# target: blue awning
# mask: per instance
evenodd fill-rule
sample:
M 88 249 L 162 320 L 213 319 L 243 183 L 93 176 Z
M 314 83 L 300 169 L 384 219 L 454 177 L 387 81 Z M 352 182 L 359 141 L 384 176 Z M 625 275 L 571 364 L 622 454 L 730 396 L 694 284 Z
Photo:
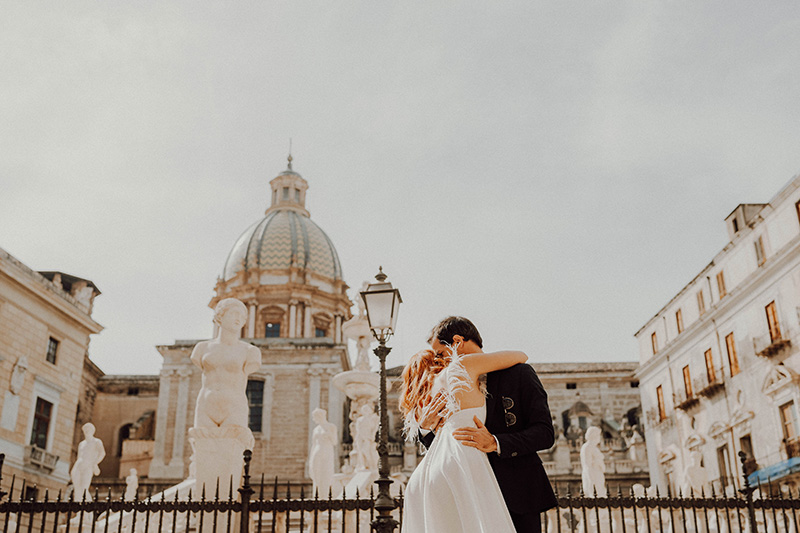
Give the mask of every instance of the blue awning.
M 800 472 L 800 457 L 793 457 L 779 462 L 764 468 L 755 471 L 748 476 L 748 480 L 751 486 L 755 486 L 782 478 L 794 473 Z

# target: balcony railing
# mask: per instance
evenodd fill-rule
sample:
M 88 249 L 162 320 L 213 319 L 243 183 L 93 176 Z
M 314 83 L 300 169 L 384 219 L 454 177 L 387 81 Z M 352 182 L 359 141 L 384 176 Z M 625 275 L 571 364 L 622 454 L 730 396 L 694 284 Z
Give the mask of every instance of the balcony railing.
M 34 465 L 49 472 L 55 469 L 58 461 L 59 457 L 48 452 L 34 445 L 26 446 L 25 457 L 25 464 Z
M 791 346 L 791 341 L 789 332 L 782 332 L 779 338 L 774 339 L 773 340 L 769 334 L 753 339 L 755 353 L 760 356 L 769 358 L 779 354 L 786 349 Z
M 713 396 L 725 388 L 725 384 L 723 378 L 723 369 L 720 367 L 714 369 L 714 379 L 709 381 L 708 377 L 697 381 L 695 385 L 698 395 L 709 398 Z
M 652 408 L 647 410 L 646 415 L 647 420 L 649 424 L 653 427 L 662 427 L 667 428 L 672 426 L 674 422 L 671 417 L 667 414 L 665 417 L 661 418 L 660 414 L 657 408 Z
M 682 391 L 673 395 L 674 404 L 677 409 L 680 409 L 685 411 L 693 407 L 699 403 L 699 398 L 694 394 L 688 394 L 684 391 Z
M 800 457 L 800 437 L 788 440 L 784 438 L 784 444 L 787 454 L 788 458 Z

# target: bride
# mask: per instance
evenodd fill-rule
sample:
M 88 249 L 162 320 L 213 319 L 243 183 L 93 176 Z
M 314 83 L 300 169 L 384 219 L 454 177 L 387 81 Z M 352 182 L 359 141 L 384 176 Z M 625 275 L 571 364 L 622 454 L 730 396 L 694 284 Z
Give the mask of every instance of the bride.
M 439 356 L 432 350 L 424 350 L 414 355 L 403 372 L 403 386 L 400 399 L 400 408 L 405 418 L 405 430 L 408 438 L 416 437 L 422 422 L 430 417 L 433 411 L 444 410 L 446 422 L 440 427 L 430 448 L 408 481 L 405 500 L 402 532 L 407 533 L 514 533 L 515 529 L 486 454 L 478 449 L 463 445 L 454 438 L 453 433 L 456 429 L 474 425 L 473 416 L 485 423 L 486 411 L 485 397 L 479 385 L 479 377 L 483 374 L 507 368 L 526 361 L 528 356 L 518 351 L 458 355 L 459 340 L 450 347 L 448 355 Z

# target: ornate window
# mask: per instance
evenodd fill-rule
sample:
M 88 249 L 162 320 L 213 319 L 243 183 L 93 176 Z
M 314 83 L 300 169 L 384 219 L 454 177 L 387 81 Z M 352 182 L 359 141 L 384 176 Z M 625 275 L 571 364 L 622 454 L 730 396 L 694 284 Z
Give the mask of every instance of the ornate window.
M 658 411 L 659 421 L 666 420 L 666 412 L 663 391 L 661 384 L 656 388 L 656 392 L 658 407 Z
M 716 276 L 717 286 L 718 286 L 719 298 L 722 299 L 727 293 L 725 283 L 724 275 L 724 271 L 721 270 Z
M 56 359 L 59 343 L 60 342 L 52 337 L 50 337 L 48 342 L 48 346 L 46 354 L 46 360 L 52 364 L 56 364 Z
M 265 326 L 265 338 L 273 338 L 280 337 L 280 322 L 267 322 Z
M 790 401 L 780 406 L 779 410 L 780 410 L 781 419 L 784 437 L 787 441 L 795 439 L 798 435 L 797 413 L 795 405 L 793 401 Z
M 246 394 L 248 401 L 249 411 L 248 426 L 251 431 L 258 432 L 262 431 L 263 402 L 264 398 L 264 381 L 258 380 L 248 380 L 246 388 Z
M 318 327 L 316 327 L 315 330 L 315 337 L 320 338 L 325 337 L 326 335 L 326 330 L 322 328 Z
M 764 250 L 763 239 L 761 235 L 754 241 L 755 254 L 756 252 L 757 265 L 760 266 L 764 264 L 766 260 L 766 255 Z
M 707 373 L 708 383 L 711 384 L 715 383 L 716 379 L 713 361 L 713 356 L 711 348 L 705 351 L 704 355 Z
M 770 338 L 772 342 L 779 340 L 782 338 L 775 302 L 771 301 L 765 308 L 768 323 Z
M 46 449 L 53 407 L 53 404 L 41 398 L 37 397 L 36 402 L 33 420 L 32 432 L 31 433 L 30 444 L 42 449 Z
M 733 376 L 737 375 L 740 371 L 737 355 L 734 336 L 733 331 L 725 337 L 726 346 L 730 370 L 730 375 Z
M 693 396 L 691 380 L 690 371 L 689 365 L 684 366 L 682 371 L 686 396 L 686 398 L 690 398 Z

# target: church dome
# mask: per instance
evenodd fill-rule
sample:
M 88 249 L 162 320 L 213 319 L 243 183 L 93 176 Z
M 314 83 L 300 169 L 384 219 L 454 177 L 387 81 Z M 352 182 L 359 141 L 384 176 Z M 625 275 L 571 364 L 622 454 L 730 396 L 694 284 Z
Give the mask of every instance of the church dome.
M 258 269 L 263 270 L 287 270 L 293 267 L 312 271 L 320 275 L 337 280 L 342 280 L 342 269 L 335 247 L 324 231 L 305 214 L 292 209 L 274 209 L 270 208 L 265 217 L 248 228 L 237 240 L 228 256 L 224 269 L 223 280 L 229 280 L 242 270 Z
M 292 159 L 289 155 L 288 168 L 270 181 L 272 201 L 263 218 L 252 225 L 237 239 L 226 260 L 222 281 L 228 281 L 235 277 L 239 272 L 257 270 L 263 271 L 288 270 L 292 268 L 308 271 L 329 279 L 342 281 L 342 270 L 338 255 L 332 242 L 322 229 L 312 221 L 305 207 L 306 193 L 308 185 L 305 179 L 292 169 Z

